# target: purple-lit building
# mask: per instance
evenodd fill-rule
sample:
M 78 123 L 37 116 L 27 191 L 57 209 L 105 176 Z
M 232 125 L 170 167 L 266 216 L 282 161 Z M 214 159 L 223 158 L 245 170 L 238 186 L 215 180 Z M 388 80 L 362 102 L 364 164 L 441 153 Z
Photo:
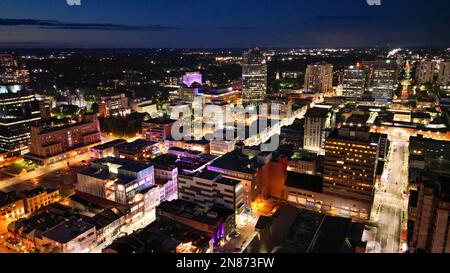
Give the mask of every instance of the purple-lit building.
M 202 85 L 203 83 L 202 76 L 203 75 L 198 72 L 188 72 L 182 77 L 183 85 L 184 83 L 187 87 L 191 87 L 194 83 L 199 83 L 197 84 Z
M 158 220 L 168 223 L 175 222 L 194 229 L 201 232 L 208 234 L 210 243 L 213 248 L 219 245 L 220 241 L 226 238 L 226 236 L 235 230 L 235 214 L 233 210 L 219 207 L 214 207 L 207 211 L 204 211 L 198 204 L 179 199 L 168 202 L 163 202 L 157 207 L 156 212 Z

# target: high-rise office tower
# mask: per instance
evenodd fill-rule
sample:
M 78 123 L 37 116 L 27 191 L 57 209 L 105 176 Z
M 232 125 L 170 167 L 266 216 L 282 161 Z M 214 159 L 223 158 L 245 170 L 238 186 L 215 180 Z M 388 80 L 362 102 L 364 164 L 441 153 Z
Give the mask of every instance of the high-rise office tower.
M 325 147 L 324 187 L 323 192 L 345 198 L 349 198 L 370 204 L 372 204 L 374 193 L 374 186 L 380 143 L 380 134 L 376 133 L 371 133 L 367 127 L 349 126 L 345 126 L 339 129 L 335 129 L 326 140 Z
M 331 109 L 327 108 L 322 108 L 316 107 L 308 110 L 305 116 L 304 135 L 304 149 L 310 151 L 320 154 L 324 154 L 324 149 L 323 149 L 325 137 L 325 129 L 331 129 L 334 125 L 334 120 L 333 115 Z
M 362 97 L 365 90 L 366 82 L 366 71 L 361 68 L 359 64 L 356 66 L 351 66 L 344 70 L 343 75 L 342 81 L 343 89 L 343 97 L 357 98 Z
M 363 62 L 363 66 L 366 70 L 366 73 L 369 73 L 368 78 L 368 86 L 373 98 L 377 99 L 386 100 L 390 100 L 392 96 L 398 82 L 398 66 L 396 62 L 392 60 L 379 60 L 375 61 L 367 61 Z
M 448 236 L 450 232 L 450 203 L 449 199 L 450 195 L 450 191 L 448 185 L 450 181 L 449 177 L 437 176 L 435 178 L 424 181 L 419 187 L 415 222 L 412 239 L 412 246 L 414 251 L 424 250 L 433 253 L 450 253 L 450 237 Z
M 310 93 L 325 93 L 331 91 L 333 87 L 333 65 L 323 62 L 317 63 L 308 65 L 306 70 L 305 77 L 304 91 Z
M 11 155 L 22 155 L 29 152 L 30 138 L 30 126 L 35 122 L 41 120 L 41 114 L 38 101 L 33 93 L 27 90 L 22 85 L 0 85 L 0 148 L 11 153 Z
M 450 85 L 450 61 L 445 61 L 447 62 L 441 62 L 439 65 L 438 80 L 438 84 L 441 86 L 449 87 Z
M 25 66 L 20 59 L 15 58 L 12 54 L 0 54 L 0 84 L 27 84 L 29 81 L 29 73 Z
M 410 183 L 417 187 L 411 187 L 410 196 L 414 196 L 414 198 L 410 198 L 409 207 L 408 219 L 410 222 L 408 229 L 413 232 L 408 236 L 411 252 L 419 252 L 424 251 L 434 253 L 450 253 L 450 184 L 449 171 L 447 167 L 450 162 L 450 141 L 432 139 L 419 135 L 409 137 L 409 165 L 410 173 L 415 175 L 410 175 Z
M 244 102 L 258 101 L 262 101 L 267 93 L 267 65 L 265 57 L 263 53 L 257 48 L 248 51 L 243 54 L 242 70 L 243 86 L 242 94 Z
M 416 71 L 416 78 L 418 83 L 423 84 L 429 83 L 433 83 L 435 78 L 435 74 L 436 62 L 432 60 L 423 60 L 418 63 Z

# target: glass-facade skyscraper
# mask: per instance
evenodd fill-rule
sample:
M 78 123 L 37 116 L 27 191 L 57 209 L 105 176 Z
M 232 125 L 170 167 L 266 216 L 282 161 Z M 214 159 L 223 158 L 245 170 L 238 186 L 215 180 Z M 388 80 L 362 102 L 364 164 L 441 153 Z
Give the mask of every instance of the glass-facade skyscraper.
M 242 93 L 244 102 L 262 101 L 267 93 L 267 65 L 265 57 L 263 53 L 257 48 L 248 51 L 243 54 L 242 71 L 243 84 L 243 88 Z

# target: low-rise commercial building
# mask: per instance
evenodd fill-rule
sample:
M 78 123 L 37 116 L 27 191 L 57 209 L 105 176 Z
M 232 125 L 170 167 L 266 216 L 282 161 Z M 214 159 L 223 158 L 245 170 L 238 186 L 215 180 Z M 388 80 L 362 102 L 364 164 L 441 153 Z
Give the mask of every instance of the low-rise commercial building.
M 205 212 L 203 208 L 199 207 L 196 203 L 189 202 L 184 200 L 179 199 L 168 202 L 162 202 L 157 208 L 157 214 L 158 220 L 165 222 L 173 222 L 181 224 L 201 232 L 208 234 L 212 246 L 217 246 L 220 242 L 223 239 L 235 229 L 235 216 L 234 211 L 228 209 L 215 207 Z
M 113 157 L 114 155 L 114 147 L 120 144 L 126 143 L 127 141 L 123 139 L 117 139 L 112 141 L 105 143 L 92 147 L 91 151 L 92 153 L 92 157 L 98 159 L 109 157 Z
M 98 120 L 95 115 L 86 115 L 74 123 L 71 123 L 67 125 L 59 126 L 54 125 L 49 127 L 37 126 L 31 127 L 31 144 L 29 158 L 39 161 L 45 164 L 51 164 L 66 159 L 74 157 L 82 153 L 88 152 L 90 150 L 89 146 L 101 142 L 101 137 L 100 128 Z
M 99 108 L 99 115 L 103 117 L 115 116 L 119 115 L 123 116 L 127 114 L 129 114 L 130 110 L 128 106 L 128 98 L 127 98 L 124 93 L 120 94 L 115 95 L 113 94 L 105 96 L 102 96 L 98 102 Z
M 176 121 L 168 118 L 162 117 L 164 118 L 158 118 L 147 120 L 142 123 L 142 135 L 144 139 L 151 141 L 163 142 L 164 141 L 171 138 L 172 127 Z
M 39 187 L 31 190 L 27 190 L 22 193 L 25 209 L 27 213 L 32 213 L 41 208 L 49 205 L 58 201 L 60 198 L 59 189 L 46 189 Z
M 207 211 L 215 206 L 231 209 L 237 214 L 241 212 L 243 208 L 242 196 L 243 190 L 241 181 L 222 177 L 222 175 L 218 173 L 206 170 L 205 170 L 192 177 L 192 179 L 188 179 L 180 180 L 178 184 L 178 194 L 180 199 L 196 203 L 200 207 L 205 211 Z
M 0 228 L 6 229 L 7 225 L 12 222 L 25 216 L 26 211 L 25 210 L 23 199 L 14 192 L 4 192 L 0 191 Z
M 288 202 L 297 206 L 310 210 L 324 213 L 332 215 L 336 215 L 353 218 L 357 220 L 368 220 L 370 215 L 371 204 L 360 200 L 347 198 L 329 193 L 324 191 L 323 180 L 322 176 L 304 174 L 295 172 L 288 172 L 284 190 L 285 198 Z
M 37 248 L 45 251 L 46 252 L 71 253 L 88 253 L 96 243 L 96 226 L 87 222 L 81 218 L 77 218 L 75 219 L 67 220 L 54 227 L 41 235 L 42 237 L 37 242 Z
M 160 155 L 159 143 L 154 141 L 150 141 L 141 139 L 139 139 L 129 143 L 124 143 L 114 146 L 114 153 L 115 157 L 128 159 L 130 160 L 147 161 L 156 156 Z
M 84 192 L 102 198 L 114 201 L 121 204 L 134 204 L 136 194 L 140 191 L 148 188 L 154 185 L 154 167 L 151 165 L 130 160 L 110 157 L 93 161 L 90 168 L 82 171 L 78 175 L 78 182 L 76 188 L 79 192 Z

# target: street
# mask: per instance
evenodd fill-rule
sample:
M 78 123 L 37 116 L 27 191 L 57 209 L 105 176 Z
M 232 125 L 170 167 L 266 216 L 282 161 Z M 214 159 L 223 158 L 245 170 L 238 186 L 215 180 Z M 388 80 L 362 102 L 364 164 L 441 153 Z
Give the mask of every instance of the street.
M 376 237 L 376 242 L 381 253 L 398 253 L 406 250 L 402 248 L 402 234 L 406 221 L 407 204 L 408 200 L 407 193 L 407 180 L 408 173 L 407 169 L 408 165 L 408 143 L 401 139 L 394 139 L 391 145 L 388 163 L 386 161 L 385 169 L 381 179 L 381 186 L 376 192 L 371 220 L 377 224 L 378 231 Z
M 73 158 L 42 167 L 39 168 L 26 174 L 13 177 L 10 177 L 0 180 L 0 191 L 13 190 L 21 191 L 20 190 L 20 184 L 24 183 L 28 183 L 38 178 L 46 177 L 45 175 L 57 174 L 57 171 L 63 170 L 68 168 L 67 162 L 72 166 L 78 166 L 81 161 L 86 161 L 90 160 L 92 156 L 92 152 L 87 152 Z M 111 142 L 109 141 L 115 140 L 115 138 L 107 134 L 102 134 L 102 143 Z M 129 140 L 130 141 L 134 141 L 139 137 L 136 137 Z M 48 179 L 39 179 L 45 181 Z M 15 188 L 19 187 L 18 189 Z
M 62 169 L 67 168 L 67 161 L 71 164 L 76 164 L 84 160 L 88 160 L 92 157 L 90 151 L 89 153 L 85 153 L 76 157 L 76 158 L 59 162 L 54 164 L 39 168 L 36 170 L 28 173 L 24 175 L 20 175 L 15 177 L 13 177 L 0 181 L 0 190 L 10 189 L 17 185 L 25 182 L 31 180 L 35 179 L 42 176 Z
M 237 217 L 236 230 L 241 235 L 237 238 L 233 238 L 223 246 L 223 251 L 225 253 L 242 252 L 248 245 L 253 239 L 255 235 L 255 226 L 259 217 L 257 216 L 251 216 L 245 213 L 244 213 Z

